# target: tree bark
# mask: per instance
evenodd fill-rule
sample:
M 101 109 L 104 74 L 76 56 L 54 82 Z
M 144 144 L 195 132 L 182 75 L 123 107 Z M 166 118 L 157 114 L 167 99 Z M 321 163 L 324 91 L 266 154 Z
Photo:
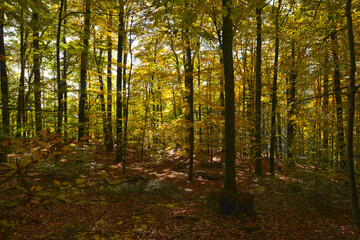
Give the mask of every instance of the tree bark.
M 322 160 L 323 164 L 325 164 L 329 158 L 329 153 L 328 149 L 329 145 L 329 134 L 328 127 L 330 123 L 329 122 L 329 94 L 329 78 L 328 69 L 329 71 L 328 62 L 328 51 L 326 50 L 325 54 L 324 69 L 325 67 L 323 86 L 324 97 L 323 100 L 323 107 L 322 105 L 323 110 L 323 114 L 325 119 L 323 121 L 324 125 L 323 129 L 323 133 L 322 150 L 323 148 L 322 155 Z
M 83 137 L 87 137 L 87 122 L 88 120 L 86 116 L 86 101 L 87 97 L 86 88 L 86 83 L 88 63 L 89 40 L 90 38 L 90 6 L 91 0 L 85 0 L 85 5 L 86 10 L 84 20 L 83 46 L 81 54 L 81 61 L 80 84 L 80 88 L 79 111 L 79 125 L 78 134 L 79 142 Z M 84 140 L 87 141 L 87 139 Z
M 124 26 L 124 4 L 123 0 L 120 0 L 119 18 L 118 41 L 117 65 L 117 69 L 116 96 L 116 146 L 116 155 L 115 162 L 123 162 L 123 142 L 122 121 L 122 94 L 123 68 L 122 64 L 123 56 L 124 32 L 125 31 Z
M 354 223 L 356 227 L 360 228 L 360 213 L 358 203 L 356 184 L 355 178 L 354 163 L 353 138 L 354 125 L 355 103 L 355 95 L 356 91 L 355 82 L 356 64 L 355 51 L 355 46 L 354 39 L 352 18 L 351 7 L 351 0 L 346 0 L 346 9 L 345 13 L 347 18 L 347 22 L 348 38 L 349 47 L 350 75 L 349 80 L 348 113 L 348 119 L 347 142 L 347 160 L 348 168 L 349 184 L 351 195 L 352 211 Z
M 99 57 L 97 59 L 96 53 L 96 49 L 94 44 L 94 55 L 99 82 L 100 94 L 99 92 L 100 99 L 100 103 L 102 119 L 103 127 L 103 134 L 104 140 L 106 143 L 107 127 L 107 119 L 105 101 L 104 83 L 103 78 L 103 48 L 100 47 L 99 53 Z
M 293 147 L 294 149 L 293 143 L 295 135 L 295 114 L 296 104 L 295 100 L 296 92 L 296 80 L 297 76 L 295 58 L 295 43 L 293 39 L 291 41 L 291 66 L 289 80 L 289 85 L 291 86 L 288 86 L 289 90 L 288 102 L 288 108 L 287 137 L 287 156 L 290 160 L 290 165 L 294 164 L 293 163 Z
M 256 81 L 255 107 L 255 158 L 256 162 L 255 167 L 255 175 L 262 175 L 262 163 L 261 144 L 262 140 L 261 135 L 261 95 L 262 81 L 261 77 L 262 73 L 261 66 L 262 36 L 262 26 L 261 14 L 263 7 L 259 4 L 256 8 L 257 35 L 256 42 L 256 61 L 255 65 Z
M 64 138 L 67 139 L 67 125 L 68 121 L 67 102 L 67 78 L 68 72 L 67 74 L 68 69 L 67 56 L 67 52 L 65 48 L 63 51 L 63 75 L 62 80 L 63 100 L 63 105 L 64 125 Z M 66 17 L 64 20 L 64 24 L 63 30 L 64 28 L 63 39 L 63 44 L 65 44 L 67 43 L 66 38 L 66 27 L 65 29 L 66 23 Z M 67 0 L 64 0 L 64 11 L 63 9 L 64 14 L 63 15 L 65 16 L 67 11 Z
M 346 169 L 345 151 L 345 141 L 343 121 L 343 113 L 341 85 L 340 62 L 338 52 L 337 34 L 336 34 L 335 30 L 331 33 L 332 47 L 332 53 L 334 64 L 334 74 L 333 78 L 334 84 L 333 86 L 335 95 L 336 107 L 336 114 L 337 136 L 337 140 L 338 150 L 340 157 L 340 166 L 345 169 Z
M 60 55 L 60 47 L 61 35 L 62 19 L 62 15 L 64 4 L 64 0 L 61 0 L 60 5 L 58 19 L 57 37 L 56 40 L 56 60 L 57 64 L 56 68 L 57 76 L 57 87 L 58 92 L 57 96 L 58 104 L 57 125 L 57 131 L 59 134 L 62 130 L 63 109 L 63 87 L 60 68 L 61 68 Z
M 21 134 L 24 138 L 26 135 L 26 131 L 23 130 L 23 127 L 25 127 L 26 120 L 25 113 L 25 65 L 26 63 L 25 54 L 27 47 L 27 43 L 26 45 L 27 40 L 28 32 L 25 33 L 24 22 L 25 21 L 23 12 L 24 10 L 22 6 L 21 9 L 21 18 L 22 16 L 20 27 L 20 75 L 19 84 L 18 101 L 17 105 L 18 109 L 17 116 L 17 137 L 21 137 Z
M 278 6 L 275 11 L 276 11 L 275 16 L 275 54 L 273 72 L 273 83 L 272 88 L 271 109 L 271 129 L 270 150 L 270 172 L 273 176 L 275 174 L 274 157 L 275 153 L 276 127 L 276 119 L 277 97 L 277 87 L 278 69 L 279 47 L 280 38 L 279 34 L 279 18 L 282 1 L 283 0 L 279 0 L 278 2 Z
M 113 151 L 113 136 L 112 131 L 113 133 L 112 126 L 112 36 L 111 38 L 112 30 L 112 11 L 110 11 L 109 14 L 109 24 L 108 28 L 107 45 L 107 98 L 107 127 L 105 135 L 106 141 L 105 139 L 107 150 L 108 151 Z
M 37 135 L 42 128 L 42 118 L 41 114 L 42 110 L 41 101 L 41 82 L 40 69 L 41 61 L 40 57 L 39 40 L 39 14 L 37 10 L 38 9 L 33 9 L 33 13 L 32 17 L 33 23 L 33 48 L 34 54 L 33 54 L 34 88 L 35 113 L 35 127 Z M 40 4 L 39 0 L 34 0 L 35 7 L 36 5 Z
M 223 14 L 222 38 L 223 42 L 223 49 L 224 69 L 225 91 L 225 176 L 224 189 L 236 193 L 236 183 L 235 160 L 236 155 L 235 148 L 235 107 L 234 84 L 233 50 L 233 28 L 232 30 L 233 25 L 231 16 L 232 8 L 231 10 L 232 0 L 222 0 Z
M 6 55 L 5 51 L 4 32 L 4 24 L 5 20 L 4 15 L 4 11 L 0 8 L 0 76 L 1 92 L 2 114 L 2 135 L 0 138 L 0 142 L 1 142 L 9 138 L 10 130 L 10 122 L 9 101 L 9 86 L 6 65 Z M 7 151 L 6 147 L 0 146 L 0 162 L 5 162 L 7 159 Z
M 185 73 L 185 82 L 186 94 L 185 98 L 187 111 L 185 117 L 189 125 L 188 130 L 189 133 L 188 140 L 189 171 L 188 179 L 189 181 L 193 181 L 193 164 L 194 142 L 194 129 L 193 104 L 194 100 L 193 93 L 194 92 L 193 85 L 193 69 L 192 54 L 191 52 L 189 36 L 185 36 L 187 40 L 186 41 L 186 50 Z M 189 34 L 189 31 L 187 30 L 185 34 Z

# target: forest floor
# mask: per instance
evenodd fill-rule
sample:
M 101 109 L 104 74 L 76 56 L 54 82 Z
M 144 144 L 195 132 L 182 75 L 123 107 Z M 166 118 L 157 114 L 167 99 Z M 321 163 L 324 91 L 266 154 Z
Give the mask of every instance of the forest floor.
M 251 164 L 238 160 L 236 164 L 238 187 L 239 191 L 252 193 L 255 199 L 254 207 L 258 215 L 251 217 L 238 218 L 234 216 L 220 215 L 216 203 L 208 201 L 212 191 L 223 188 L 223 168 L 221 162 L 221 153 L 215 152 L 213 163 L 209 163 L 209 155 L 205 152 L 196 153 L 194 163 L 194 182 L 187 181 L 187 168 L 184 159 L 174 154 L 153 154 L 145 152 L 143 161 L 140 163 L 141 153 L 140 148 L 132 147 L 128 150 L 126 175 L 122 173 L 122 165 L 114 163 L 114 155 L 108 152 L 98 143 L 93 143 L 87 147 L 83 147 L 80 159 L 76 152 L 77 159 L 64 155 L 58 165 L 63 167 L 54 168 L 46 165 L 28 178 L 16 179 L 10 184 L 21 181 L 28 186 L 34 186 L 29 190 L 35 194 L 28 196 L 12 191 L 0 192 L 0 238 L 7 239 L 360 239 L 360 232 L 353 227 L 346 187 L 339 176 L 325 171 L 298 167 L 296 171 L 283 167 L 276 173 L 276 177 L 265 176 L 257 178 L 253 177 Z

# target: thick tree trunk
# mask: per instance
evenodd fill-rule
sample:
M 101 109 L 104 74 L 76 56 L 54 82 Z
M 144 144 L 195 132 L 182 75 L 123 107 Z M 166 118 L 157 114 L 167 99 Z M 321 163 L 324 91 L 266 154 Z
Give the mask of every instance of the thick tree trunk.
M 41 114 L 42 110 L 41 101 L 41 84 L 40 67 L 41 61 L 40 57 L 39 40 L 39 15 L 36 9 L 34 9 L 32 17 L 33 24 L 33 49 L 34 53 L 33 55 L 33 59 L 34 69 L 33 67 L 34 75 L 34 90 L 35 112 L 35 126 L 37 134 L 42 128 L 42 118 Z M 40 4 L 39 0 L 34 0 L 35 5 L 36 7 L 39 3 Z
M 224 68 L 225 90 L 225 179 L 224 186 L 225 190 L 231 191 L 235 193 L 237 191 L 236 186 L 235 157 L 236 157 L 235 146 L 235 107 L 234 84 L 233 50 L 232 46 L 233 42 L 233 25 L 231 17 L 232 9 L 232 4 L 231 0 L 222 0 L 223 14 L 222 38 L 223 42 L 223 49 Z
M 112 36 L 111 38 L 112 30 L 112 11 L 110 11 L 109 14 L 109 24 L 108 28 L 107 45 L 107 98 L 107 127 L 105 135 L 105 139 L 107 151 L 113 151 L 113 145 L 112 114 Z
M 349 89 L 349 95 L 348 99 L 349 103 L 348 112 L 348 120 L 347 143 L 347 158 L 349 181 L 349 185 L 351 194 L 351 198 L 353 219 L 356 227 L 360 228 L 360 213 L 358 203 L 356 184 L 355 178 L 354 163 L 353 138 L 354 125 L 355 103 L 355 95 L 356 91 L 355 82 L 356 64 L 355 51 L 355 46 L 354 39 L 352 18 L 351 7 L 351 0 L 346 0 L 346 11 L 348 36 L 349 48 L 350 66 Z
M 8 138 L 9 138 L 10 130 L 10 123 L 9 100 L 9 86 L 6 65 L 5 43 L 4 40 L 4 12 L 0 8 L 0 75 L 1 93 L 2 115 L 2 135 L 0 138 L 0 143 Z M 0 162 L 5 162 L 7 159 L 7 151 L 4 147 L 0 146 Z
M 80 88 L 79 111 L 79 128 L 78 135 L 79 141 L 83 139 L 83 137 L 87 137 L 87 125 L 88 119 L 86 116 L 86 101 L 87 97 L 86 88 L 86 83 L 88 63 L 89 40 L 90 38 L 90 6 L 91 0 L 85 0 L 86 9 L 84 21 L 84 27 L 83 48 L 81 54 L 81 61 L 80 84 Z
M 122 64 L 123 56 L 124 32 L 125 31 L 124 24 L 124 4 L 123 0 L 120 0 L 119 18 L 118 41 L 117 65 L 117 66 L 116 99 L 116 146 L 116 155 L 115 162 L 123 162 L 123 139 L 122 120 L 123 116 L 122 105 L 122 94 L 123 68 Z M 124 167 L 123 165 L 123 169 L 125 169 Z
M 261 95 L 262 81 L 261 77 L 262 73 L 261 66 L 262 37 L 262 22 L 261 18 L 262 6 L 257 6 L 256 9 L 257 34 L 256 43 L 257 41 L 256 48 L 256 61 L 255 65 L 256 81 L 255 107 L 255 158 L 256 162 L 255 167 L 255 175 L 262 175 L 262 165 L 261 144 L 262 140 L 261 135 Z
M 270 150 L 270 172 L 273 176 L 275 174 L 274 157 L 275 153 L 276 127 L 276 119 L 277 97 L 277 87 L 278 69 L 279 47 L 280 38 L 279 33 L 279 18 L 282 0 L 278 0 L 278 6 L 275 11 L 276 11 L 275 20 L 275 54 L 273 72 L 273 83 L 272 88 L 271 109 L 271 129 Z

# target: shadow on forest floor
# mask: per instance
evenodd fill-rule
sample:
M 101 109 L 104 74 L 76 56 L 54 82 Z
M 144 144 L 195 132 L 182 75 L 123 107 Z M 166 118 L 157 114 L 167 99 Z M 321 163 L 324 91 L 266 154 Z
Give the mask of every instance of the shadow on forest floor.
M 1 169 L 0 216 L 0 233 L 3 239 L 359 239 L 360 233 L 353 227 L 348 198 L 348 192 L 342 176 L 335 173 L 298 168 L 294 169 L 283 168 L 276 173 L 276 177 L 265 176 L 254 178 L 252 164 L 240 159 L 236 163 L 238 187 L 239 191 L 251 193 L 255 198 L 256 216 L 239 218 L 219 214 L 216 204 L 207 200 L 210 192 L 223 187 L 223 166 L 221 152 L 215 152 L 213 163 L 209 163 L 209 155 L 205 152 L 196 152 L 194 159 L 194 182 L 187 181 L 187 165 L 185 159 L 174 154 L 152 155 L 148 152 L 140 163 L 140 150 L 134 146 L 128 150 L 126 175 L 122 173 L 122 165 L 114 163 L 114 154 L 105 151 L 101 144 L 94 142 L 88 146 L 80 144 L 70 146 L 61 152 L 56 164 L 38 160 L 34 164 L 19 168 L 19 161 L 24 161 L 26 153 L 10 156 L 8 166 L 12 171 L 5 166 Z

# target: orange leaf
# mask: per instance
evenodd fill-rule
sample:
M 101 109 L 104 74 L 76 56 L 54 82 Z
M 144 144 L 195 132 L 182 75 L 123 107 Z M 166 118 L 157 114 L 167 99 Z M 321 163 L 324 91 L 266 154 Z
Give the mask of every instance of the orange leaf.
M 44 137 L 48 137 L 48 132 L 45 130 L 40 130 L 39 133 L 40 136 Z
M 1 142 L 1 145 L 5 147 L 9 145 L 10 143 L 10 141 L 8 140 L 4 140 L 6 141 Z
M 84 136 L 79 139 L 82 141 L 90 139 L 89 138 L 89 136 Z

